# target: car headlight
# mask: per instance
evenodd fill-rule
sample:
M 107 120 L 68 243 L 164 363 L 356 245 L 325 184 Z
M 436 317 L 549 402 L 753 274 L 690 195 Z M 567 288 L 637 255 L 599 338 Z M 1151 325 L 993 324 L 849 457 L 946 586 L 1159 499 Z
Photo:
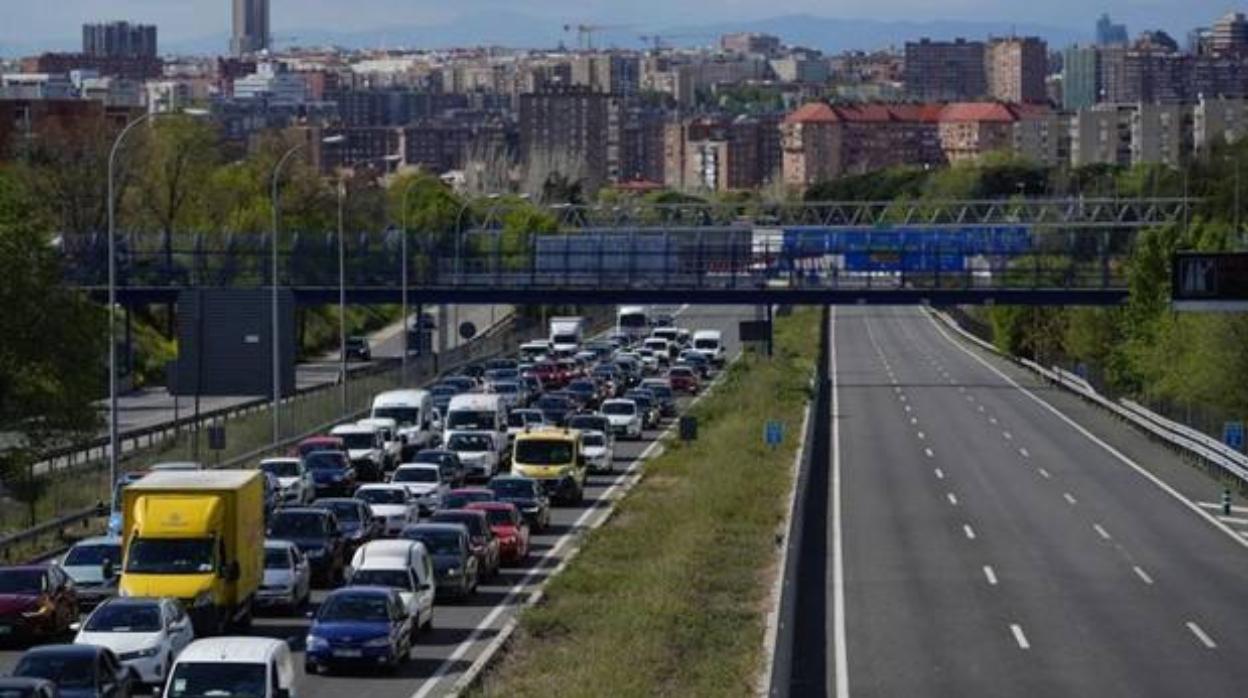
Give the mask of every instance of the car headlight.
M 156 656 L 161 652 L 161 646 L 153 646 L 129 653 L 133 658 L 148 658 Z
M 460 572 L 459 568 L 453 567 L 446 571 L 447 576 L 453 577 L 458 576 Z
M 326 551 L 322 548 L 314 548 L 316 549 L 311 549 L 305 552 L 306 556 L 310 558 L 317 559 L 325 556 Z
M 55 608 L 53 604 L 45 601 L 40 603 L 39 607 L 33 610 L 24 612 L 21 615 L 26 618 L 35 618 L 44 616 L 52 612 Z
M 364 643 L 364 647 L 375 648 L 384 648 L 390 646 L 390 638 L 386 635 L 381 637 L 375 638 Z
M 307 650 L 320 650 L 328 648 L 328 642 L 324 638 L 310 634 L 305 638 L 305 645 Z

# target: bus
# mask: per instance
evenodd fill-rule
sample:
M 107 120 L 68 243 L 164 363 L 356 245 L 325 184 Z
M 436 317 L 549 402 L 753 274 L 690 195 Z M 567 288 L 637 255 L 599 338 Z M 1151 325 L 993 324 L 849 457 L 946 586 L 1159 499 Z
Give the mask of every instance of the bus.
M 651 331 L 648 310 L 643 306 L 621 306 L 617 314 L 617 331 L 627 335 L 634 340 L 645 339 Z

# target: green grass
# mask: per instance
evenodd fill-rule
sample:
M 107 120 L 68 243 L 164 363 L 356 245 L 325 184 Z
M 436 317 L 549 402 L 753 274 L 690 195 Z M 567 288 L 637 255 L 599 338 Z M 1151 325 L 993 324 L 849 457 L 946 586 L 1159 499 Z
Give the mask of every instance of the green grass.
M 544 602 L 524 612 L 504 657 L 471 692 L 476 696 L 752 696 L 760 666 L 768 591 L 779 558 L 773 535 L 783 518 L 804 405 L 808 399 L 819 325 L 817 310 L 801 310 L 777 321 L 776 356 L 770 361 L 748 356 L 732 367 L 723 383 L 691 413 L 699 418 L 700 439 L 689 446 L 671 443 L 666 454 L 648 463 L 643 481 L 621 502 L 612 520 L 588 536 L 580 555 L 548 587 Z M 786 423 L 786 442 L 774 452 L 762 444 L 763 425 L 769 417 Z

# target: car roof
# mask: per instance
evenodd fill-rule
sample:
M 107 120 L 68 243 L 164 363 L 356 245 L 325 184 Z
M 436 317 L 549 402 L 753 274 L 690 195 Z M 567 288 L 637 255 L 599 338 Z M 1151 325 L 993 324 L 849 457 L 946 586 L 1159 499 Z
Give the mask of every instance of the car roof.
M 374 407 L 399 406 L 406 406 L 413 402 L 417 403 L 429 395 L 428 390 L 410 389 L 399 389 L 380 393 L 376 395 L 372 403 Z
M 375 425 L 351 423 L 339 425 L 331 429 L 331 435 L 341 435 L 345 434 L 349 435 L 363 433 L 375 433 L 380 429 Z
M 356 492 L 363 491 L 374 491 L 383 490 L 396 491 L 401 490 L 406 491 L 405 486 L 400 484 L 384 483 L 369 483 L 356 488 Z M 421 464 L 432 468 L 438 466 L 431 464 Z
M 260 461 L 261 465 L 268 463 L 290 462 L 297 463 L 301 462 L 301 459 L 297 457 L 273 457 L 269 458 L 266 458 Z
M 438 522 L 427 521 L 415 524 L 411 524 L 403 529 L 407 531 L 453 532 L 467 534 L 467 530 L 465 526 L 459 523 L 451 522 Z
M 95 656 L 105 648 L 99 646 L 84 644 L 52 644 L 32 647 L 26 651 L 25 655 L 33 655 L 74 656 Z
M 121 539 L 117 536 L 93 536 L 77 542 L 70 548 L 109 544 L 121 546 Z
M 186 647 L 176 660 L 179 663 L 187 661 L 208 662 L 236 662 L 251 659 L 265 661 L 289 649 L 285 642 L 271 638 L 232 636 L 198 639 Z
M 471 510 L 512 510 L 516 509 L 515 505 L 509 502 L 493 501 L 484 501 L 480 502 L 474 502 L 467 505 L 466 509 Z
M 341 596 L 362 594 L 373 595 L 381 595 L 390 596 L 394 591 L 388 587 L 365 585 L 353 586 L 341 587 L 330 591 L 326 597 L 326 601 L 336 596 Z
M 297 547 L 297 545 L 291 541 L 279 539 L 266 539 L 263 546 L 267 549 L 288 549 Z
M 321 508 L 306 506 L 304 507 L 283 507 L 273 512 L 273 515 L 286 514 L 301 514 L 328 515 L 332 513 Z
M 487 493 L 492 494 L 492 491 L 485 487 L 462 487 L 451 490 L 451 494 Z
M 406 463 L 399 466 L 396 470 L 402 470 L 406 469 L 409 470 L 421 469 L 440 470 L 440 466 L 438 464 L 430 463 Z
M 136 596 L 132 597 L 120 596 L 114 596 L 106 599 L 100 603 L 100 606 L 108 605 L 111 606 L 137 606 L 158 605 L 167 601 L 167 599 L 162 597 L 144 597 Z

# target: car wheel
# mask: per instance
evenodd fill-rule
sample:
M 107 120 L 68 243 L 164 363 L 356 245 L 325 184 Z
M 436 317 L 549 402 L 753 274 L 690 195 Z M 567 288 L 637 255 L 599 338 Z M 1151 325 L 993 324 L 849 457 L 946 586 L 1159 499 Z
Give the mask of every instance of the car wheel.
M 305 664 L 304 670 L 306 675 L 316 675 L 320 672 L 320 668 L 317 664 L 309 662 Z

